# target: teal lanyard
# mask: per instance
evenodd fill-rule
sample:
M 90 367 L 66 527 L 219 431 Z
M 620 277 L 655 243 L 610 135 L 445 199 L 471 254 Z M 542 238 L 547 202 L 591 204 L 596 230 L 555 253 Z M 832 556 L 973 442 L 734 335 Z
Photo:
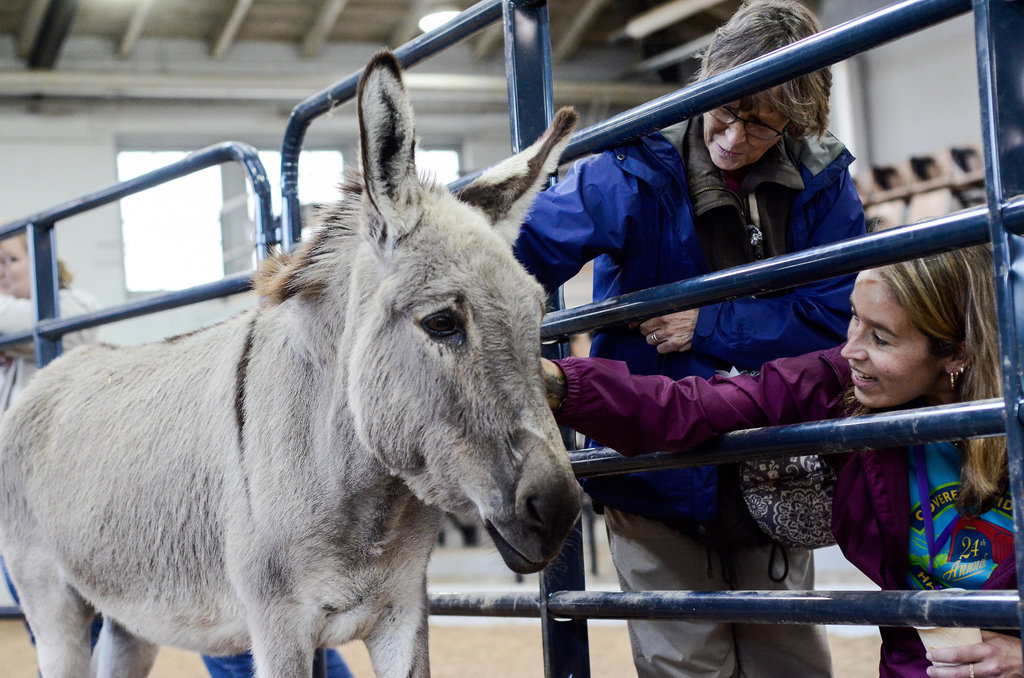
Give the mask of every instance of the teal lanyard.
M 934 576 L 934 560 L 939 549 L 949 539 L 957 521 L 952 519 L 936 541 L 934 534 L 934 518 L 931 506 L 930 487 L 927 476 L 925 453 L 922 445 L 915 445 L 912 449 L 914 459 L 915 471 L 921 509 L 924 521 L 925 533 L 929 557 L 928 573 Z

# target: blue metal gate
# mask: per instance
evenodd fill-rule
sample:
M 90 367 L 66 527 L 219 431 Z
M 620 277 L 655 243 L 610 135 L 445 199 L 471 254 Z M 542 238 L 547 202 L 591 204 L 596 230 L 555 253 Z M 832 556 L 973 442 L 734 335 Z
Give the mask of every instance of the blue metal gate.
M 574 451 L 571 462 L 578 477 L 728 462 L 804 450 L 821 452 L 1007 434 L 1012 496 L 1024 497 L 1024 393 L 1022 363 L 1024 336 L 1017 320 L 1024 305 L 1024 52 L 1024 1 L 1010 0 L 904 0 L 576 132 L 564 159 L 573 159 L 653 131 L 965 13 L 974 12 L 988 205 L 956 214 L 702 276 L 549 315 L 542 328 L 543 340 L 565 340 L 572 334 L 745 295 L 762 293 L 887 263 L 991 241 L 994 250 L 1004 399 L 870 416 L 735 432 L 692 451 L 625 458 L 608 449 Z M 496 593 L 434 595 L 431 599 L 431 614 L 541 618 L 546 677 L 590 676 L 586 622 L 593 618 L 703 619 L 733 622 L 956 626 L 1020 629 L 1024 583 L 1017 591 L 923 592 L 770 592 L 585 592 L 581 530 L 577 527 L 558 561 L 542 574 L 539 594 Z M 34 337 L 40 365 L 57 355 L 61 334 L 247 289 L 248 275 L 83 316 L 57 320 L 54 227 L 58 221 L 211 164 L 232 160 L 243 164 L 256 195 L 256 225 L 261 253 L 274 244 L 289 249 L 299 240 L 298 159 L 306 129 L 313 120 L 354 97 L 359 72 L 295 106 L 282 143 L 282 215 L 275 225 L 265 176 L 252 148 L 234 142 L 204 149 L 169 167 L 23 219 L 0 229 L 0 236 L 27 228 L 32 249 L 39 321 L 31 331 L 3 337 L 0 348 Z M 491 23 L 503 20 L 513 151 L 525 147 L 545 129 L 554 112 L 546 0 L 482 0 L 446 26 L 418 38 L 395 50 L 400 62 L 408 68 Z M 1014 502 L 1016 534 L 1024 533 L 1024 504 Z M 1024 540 L 1016 540 L 1017 571 L 1024 567 Z M 9 608 L 0 617 L 18 614 Z

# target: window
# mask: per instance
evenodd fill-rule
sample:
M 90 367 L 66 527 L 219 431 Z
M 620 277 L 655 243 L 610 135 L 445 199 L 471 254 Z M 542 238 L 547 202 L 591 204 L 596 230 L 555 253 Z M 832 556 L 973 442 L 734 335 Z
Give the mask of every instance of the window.
M 301 151 L 299 158 L 298 192 L 300 205 L 329 203 L 335 201 L 339 195 L 338 188 L 342 180 L 343 164 L 342 153 L 335 151 Z M 265 168 L 271 188 L 273 211 L 276 215 L 281 213 L 281 155 L 279 151 L 259 151 L 259 157 Z
M 222 215 L 225 211 L 224 193 L 225 174 L 219 165 L 194 173 L 125 198 L 121 202 L 122 231 L 126 289 L 130 292 L 174 291 L 218 280 L 225 276 L 225 258 L 231 258 L 231 271 L 251 269 L 256 262 L 252 245 L 252 199 L 248 199 L 248 215 L 224 215 L 227 220 L 222 226 Z M 327 202 L 335 199 L 342 174 L 342 155 L 335 151 L 302 151 L 300 157 L 299 196 L 302 203 Z M 186 156 L 186 151 L 123 151 L 117 155 L 118 179 L 124 181 L 170 164 Z M 280 214 L 280 152 L 267 151 L 258 153 L 268 175 L 274 214 Z M 244 229 L 244 234 L 234 234 L 226 243 L 223 228 Z M 238 263 L 239 238 L 248 240 L 242 262 Z
M 211 167 L 125 198 L 121 202 L 121 209 L 126 288 L 130 291 L 177 290 L 223 278 L 223 258 L 221 252 L 220 212 L 222 204 L 221 173 L 220 167 Z M 118 179 L 123 181 L 167 165 L 184 157 L 187 153 L 175 151 L 130 151 L 117 154 Z
M 425 174 L 431 176 L 442 184 L 446 185 L 459 178 L 460 174 L 460 157 L 458 152 L 454 150 L 423 150 L 417 149 L 415 161 L 421 175 Z
M 251 248 L 253 202 L 250 194 L 241 204 L 225 206 L 225 195 L 238 195 L 242 188 L 224 184 L 238 181 L 237 173 L 223 172 L 220 165 L 197 172 L 123 199 L 121 203 L 122 230 L 126 287 L 129 292 L 172 291 L 218 280 L 228 273 L 251 269 L 255 261 Z M 340 151 L 301 151 L 299 162 L 299 200 L 302 205 L 330 203 L 337 199 L 344 162 Z M 184 157 L 186 151 L 122 151 L 117 156 L 118 178 L 123 181 L 168 165 Z M 459 178 L 459 152 L 452 150 L 417 150 L 416 161 L 421 174 L 429 174 L 444 185 Z M 260 151 L 259 156 L 266 170 L 271 190 L 273 214 L 280 215 L 280 152 Z

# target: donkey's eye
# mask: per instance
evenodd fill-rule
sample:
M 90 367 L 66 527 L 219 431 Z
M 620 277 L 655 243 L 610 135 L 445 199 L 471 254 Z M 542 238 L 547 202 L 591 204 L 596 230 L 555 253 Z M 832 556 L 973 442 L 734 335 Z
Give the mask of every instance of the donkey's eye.
M 461 338 L 464 334 L 460 319 L 453 313 L 449 311 L 442 311 L 424 318 L 421 322 L 421 326 L 433 339 Z

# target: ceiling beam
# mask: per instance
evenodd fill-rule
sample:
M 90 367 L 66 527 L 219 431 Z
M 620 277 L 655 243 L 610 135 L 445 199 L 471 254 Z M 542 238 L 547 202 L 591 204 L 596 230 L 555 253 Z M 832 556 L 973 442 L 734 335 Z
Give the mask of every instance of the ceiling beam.
M 610 0 L 588 0 L 578 12 L 566 31 L 553 49 L 553 55 L 556 60 L 561 61 L 569 58 L 576 52 L 585 34 L 590 28 L 593 22 Z
M 141 0 L 132 15 L 129 25 L 121 39 L 118 50 L 118 57 L 125 58 L 131 55 L 135 48 L 139 39 L 143 33 L 151 11 L 156 1 L 157 0 Z
M 17 53 L 20 58 L 25 59 L 29 56 L 41 30 L 45 16 L 51 0 L 30 0 L 24 13 L 22 22 L 18 32 Z
M 290 75 L 275 77 L 250 74 L 186 74 L 80 71 L 0 71 L 0 100 L 19 98 L 138 100 L 177 100 L 296 103 L 324 89 L 323 77 L 319 75 Z M 507 104 L 507 82 L 505 77 L 422 73 L 404 73 L 405 86 L 415 101 L 440 101 Z M 669 93 L 673 88 L 661 85 L 584 81 L 554 81 L 554 91 L 557 99 L 568 104 L 583 105 L 592 103 L 611 104 L 627 107 L 638 105 Z
M 710 33 L 696 39 L 653 56 L 637 63 L 632 67 L 631 72 L 636 73 L 655 71 L 681 63 L 695 57 L 698 53 L 710 45 L 715 33 Z
M 324 0 L 320 10 L 313 24 L 303 39 L 301 52 L 303 56 L 309 58 L 317 56 L 325 43 L 328 36 L 333 29 L 341 12 L 347 4 L 347 0 Z
M 234 41 L 241 26 L 252 5 L 253 0 L 236 0 L 234 7 L 223 29 L 215 42 L 211 52 L 211 57 L 218 58 L 224 55 L 228 50 Z
M 46 10 L 42 23 L 27 57 L 29 67 L 47 69 L 53 68 L 70 31 L 71 25 L 78 10 L 78 0 L 51 0 Z
M 611 37 L 610 41 L 621 39 L 622 35 L 637 40 L 641 39 L 721 3 L 724 0 L 671 0 L 638 15 L 631 19 L 621 31 L 617 32 Z

